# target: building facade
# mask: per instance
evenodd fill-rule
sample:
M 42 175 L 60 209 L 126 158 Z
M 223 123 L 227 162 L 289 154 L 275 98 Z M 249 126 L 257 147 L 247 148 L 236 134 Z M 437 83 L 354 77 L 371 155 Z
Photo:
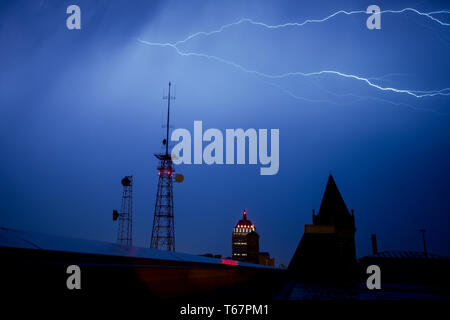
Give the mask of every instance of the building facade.
M 267 252 L 260 252 L 259 255 L 259 264 L 261 265 L 270 266 L 274 267 L 275 265 L 275 259 L 270 257 L 270 254 Z
M 244 209 L 242 219 L 238 221 L 238 222 L 233 229 L 232 238 L 232 259 L 240 261 L 255 263 L 259 263 L 259 236 L 254 225 L 251 221 L 247 219 L 247 213 Z

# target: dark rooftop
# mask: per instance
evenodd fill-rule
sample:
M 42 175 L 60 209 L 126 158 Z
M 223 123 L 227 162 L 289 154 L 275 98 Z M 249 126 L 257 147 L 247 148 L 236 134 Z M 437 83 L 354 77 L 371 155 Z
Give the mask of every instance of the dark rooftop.
M 450 258 L 447 257 L 429 253 L 425 254 L 424 252 L 410 251 L 402 251 L 398 250 L 398 251 L 393 250 L 391 251 L 387 251 L 379 252 L 375 254 L 369 256 L 363 257 L 366 258 L 383 258 L 406 259 L 424 259 L 445 260 L 450 260 Z

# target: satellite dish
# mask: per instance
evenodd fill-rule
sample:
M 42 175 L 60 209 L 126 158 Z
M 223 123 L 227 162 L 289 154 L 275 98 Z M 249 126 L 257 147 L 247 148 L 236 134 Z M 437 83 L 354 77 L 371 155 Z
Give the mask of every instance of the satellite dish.
M 117 210 L 113 210 L 113 221 L 116 221 L 118 219 L 119 215 L 118 211 Z
M 176 182 L 180 183 L 184 181 L 184 176 L 181 174 L 176 174 L 175 178 Z
M 123 178 L 121 182 L 123 186 L 130 186 L 131 184 L 131 182 L 130 177 L 127 176 Z

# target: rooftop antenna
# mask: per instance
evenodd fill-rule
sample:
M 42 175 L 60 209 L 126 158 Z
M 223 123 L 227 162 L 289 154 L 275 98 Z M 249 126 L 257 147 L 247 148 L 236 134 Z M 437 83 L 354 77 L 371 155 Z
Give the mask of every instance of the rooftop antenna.
M 113 210 L 113 221 L 119 220 L 118 229 L 117 242 L 120 244 L 130 246 L 132 245 L 132 188 L 133 176 L 126 176 L 122 179 L 121 183 L 123 187 L 121 208 L 120 212 Z
M 168 152 L 169 133 L 170 125 L 170 103 L 171 99 L 175 100 L 175 95 L 172 96 L 171 93 L 171 82 L 169 82 L 169 86 L 168 93 L 167 95 L 163 95 L 163 99 L 167 99 L 168 101 L 167 117 L 166 130 L 166 137 L 163 141 L 163 145 L 164 144 L 166 148 L 165 155 L 169 155 Z
M 150 248 L 171 251 L 175 251 L 174 209 L 173 204 L 173 174 L 175 170 L 173 168 L 172 158 L 168 151 L 170 123 L 170 103 L 171 99 L 175 99 L 175 96 L 171 96 L 171 84 L 169 81 L 169 87 L 168 94 L 162 98 L 168 100 L 167 113 L 166 136 L 163 140 L 163 146 L 165 146 L 165 153 L 155 154 L 155 156 L 160 162 L 157 169 L 159 178 L 158 183 L 155 206 L 152 232 L 150 244 Z M 175 182 L 181 182 L 185 179 L 180 173 L 175 176 Z

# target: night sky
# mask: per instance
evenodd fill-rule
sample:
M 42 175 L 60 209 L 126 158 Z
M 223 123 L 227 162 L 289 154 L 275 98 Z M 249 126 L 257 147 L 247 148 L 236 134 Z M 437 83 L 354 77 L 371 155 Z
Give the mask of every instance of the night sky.
M 245 207 L 261 238 L 259 247 L 276 258 L 276 264 L 288 263 L 303 233 L 304 224 L 312 223 L 312 208 L 318 210 L 328 177 L 332 173 L 348 207 L 355 209 L 357 257 L 371 254 L 370 233 L 377 233 L 379 250 L 423 250 L 420 229 L 425 228 L 429 252 L 450 256 L 450 89 L 433 96 L 418 97 L 402 92 L 381 90 L 363 81 L 334 74 L 267 76 L 298 72 L 306 73 L 332 70 L 365 78 L 382 87 L 420 91 L 434 91 L 450 88 L 450 26 L 411 12 L 381 14 L 381 30 L 369 30 L 366 25 L 367 14 L 338 15 L 323 22 L 275 28 L 243 22 L 210 35 L 199 35 L 179 45 L 178 50 L 196 55 L 182 56 L 171 46 L 151 45 L 147 43 L 174 43 L 200 31 L 209 32 L 244 18 L 272 25 L 324 18 L 340 10 L 365 10 L 371 4 L 378 4 L 382 10 L 398 10 L 409 7 L 424 12 L 450 10 L 449 3 L 435 1 L 302 1 L 1 1 L 0 9 L 0 226 L 66 236 L 116 242 L 117 222 L 112 222 L 112 209 L 120 209 L 122 176 L 134 175 L 134 245 L 149 247 L 157 184 L 157 159 L 152 155 L 161 151 L 166 103 L 161 97 L 170 80 L 176 88 L 176 99 L 172 105 L 172 129 L 185 128 L 193 132 L 193 120 L 202 120 L 204 129 L 280 129 L 280 167 L 277 176 L 260 176 L 260 165 L 178 165 L 175 170 L 184 175 L 186 181 L 174 187 L 176 251 L 195 254 L 210 253 L 231 256 L 231 232 Z M 75 3 L 81 7 L 81 30 L 67 30 L 66 25 L 66 7 Z M 432 15 L 445 23 L 450 23 L 450 13 Z

